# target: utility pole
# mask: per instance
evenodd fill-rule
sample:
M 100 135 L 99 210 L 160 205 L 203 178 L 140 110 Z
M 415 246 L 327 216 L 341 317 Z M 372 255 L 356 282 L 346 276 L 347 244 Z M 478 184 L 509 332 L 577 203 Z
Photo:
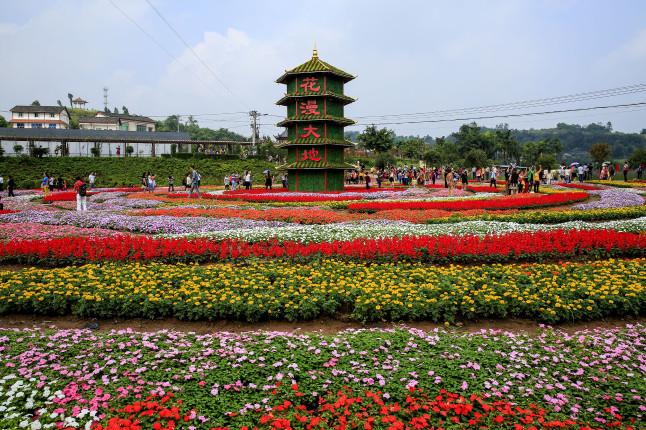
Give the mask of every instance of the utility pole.
M 256 155 L 256 137 L 258 132 L 257 125 L 257 119 L 259 115 L 258 111 L 254 110 L 253 110 L 249 112 L 249 114 L 252 122 L 251 124 L 252 136 L 251 155 Z
M 108 109 L 108 87 L 104 87 L 103 89 L 104 95 L 104 111 L 107 111 Z

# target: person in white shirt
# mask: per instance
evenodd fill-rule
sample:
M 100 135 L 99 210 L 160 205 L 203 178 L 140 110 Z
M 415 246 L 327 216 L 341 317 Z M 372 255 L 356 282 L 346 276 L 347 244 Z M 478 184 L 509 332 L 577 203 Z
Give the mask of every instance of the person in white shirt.
M 94 172 L 93 172 L 91 173 L 90 174 L 88 178 L 89 180 L 89 188 L 92 189 L 94 188 L 96 176 Z
M 583 182 L 584 178 L 584 167 L 581 165 L 579 165 L 577 170 L 579 182 Z
M 0 175 L 0 192 L 4 191 L 4 179 L 2 175 Z

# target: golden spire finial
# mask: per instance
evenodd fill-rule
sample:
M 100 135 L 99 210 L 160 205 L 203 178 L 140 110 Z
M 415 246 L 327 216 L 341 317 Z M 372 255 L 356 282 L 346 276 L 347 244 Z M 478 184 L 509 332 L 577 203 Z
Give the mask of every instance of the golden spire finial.
M 317 52 L 316 42 L 314 42 L 314 46 L 313 51 L 312 58 L 318 58 L 318 50 Z

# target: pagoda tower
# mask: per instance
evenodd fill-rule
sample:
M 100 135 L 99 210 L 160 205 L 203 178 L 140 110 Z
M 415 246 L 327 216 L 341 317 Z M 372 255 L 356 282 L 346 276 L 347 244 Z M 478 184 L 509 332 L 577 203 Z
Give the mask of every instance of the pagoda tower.
M 353 124 L 353 120 L 344 117 L 344 106 L 356 100 L 344 94 L 343 85 L 356 77 L 319 59 L 316 47 L 311 59 L 303 64 L 285 72 L 276 82 L 287 85 L 287 92 L 276 104 L 287 107 L 287 118 L 276 125 L 287 128 L 287 139 L 280 146 L 288 149 L 287 165 L 281 166 L 281 170 L 287 170 L 289 177 L 289 190 L 311 192 L 342 191 L 344 187 L 344 170 L 354 167 L 344 162 L 344 149 L 354 144 L 344 139 L 344 127 Z

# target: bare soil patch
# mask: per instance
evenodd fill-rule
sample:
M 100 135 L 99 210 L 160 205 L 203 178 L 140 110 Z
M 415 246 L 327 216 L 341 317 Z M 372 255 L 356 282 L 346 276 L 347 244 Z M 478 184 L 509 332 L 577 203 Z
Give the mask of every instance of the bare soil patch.
M 143 319 L 128 319 L 124 320 L 114 319 L 102 320 L 69 316 L 41 316 L 16 314 L 0 316 L 0 328 L 80 329 L 88 328 L 103 332 L 114 330 L 130 329 L 141 332 L 168 330 L 204 334 L 222 332 L 277 331 L 295 333 L 310 333 L 333 334 L 349 329 L 410 327 L 428 331 L 439 328 L 468 333 L 475 332 L 485 329 L 495 329 L 518 333 L 535 334 L 541 330 L 541 325 L 534 321 L 518 319 L 494 320 L 485 320 L 448 325 L 422 321 L 403 323 L 374 323 L 364 324 L 336 319 L 320 319 L 299 322 L 271 321 L 252 323 L 229 321 L 182 321 L 175 319 L 149 320 Z M 614 328 L 637 323 L 646 324 L 646 316 L 636 318 L 616 318 L 597 321 L 590 321 L 555 325 L 554 327 L 569 333 L 584 329 L 607 328 Z

